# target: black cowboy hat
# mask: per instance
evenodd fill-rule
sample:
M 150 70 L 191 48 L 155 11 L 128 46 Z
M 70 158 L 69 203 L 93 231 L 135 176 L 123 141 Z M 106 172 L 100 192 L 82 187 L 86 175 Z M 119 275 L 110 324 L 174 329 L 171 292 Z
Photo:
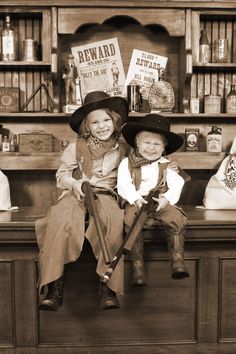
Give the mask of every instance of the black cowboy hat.
M 182 137 L 179 135 L 170 131 L 170 122 L 168 118 L 158 114 L 147 114 L 146 116 L 139 118 L 130 118 L 127 123 L 123 125 L 122 129 L 122 133 L 124 138 L 129 145 L 135 148 L 135 138 L 138 133 L 142 131 L 148 131 L 156 133 L 163 134 L 167 139 L 167 144 L 165 148 L 166 155 L 168 155 L 178 150 L 182 145 L 184 141 Z
M 117 113 L 121 116 L 123 123 L 127 117 L 128 113 L 128 103 L 124 98 L 116 96 L 110 96 L 106 93 L 102 91 L 94 91 L 87 94 L 84 99 L 84 104 L 75 111 L 73 113 L 70 118 L 69 123 L 71 128 L 77 133 L 81 123 L 87 114 L 95 110 L 104 108 L 108 108 Z

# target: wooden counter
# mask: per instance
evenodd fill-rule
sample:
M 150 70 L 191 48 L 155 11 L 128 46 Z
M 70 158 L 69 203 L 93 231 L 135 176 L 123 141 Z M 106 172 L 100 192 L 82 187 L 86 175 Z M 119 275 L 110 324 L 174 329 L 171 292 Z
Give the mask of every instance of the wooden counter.
M 227 353 L 235 353 L 236 337 L 235 313 L 236 309 L 236 211 L 208 211 L 185 206 L 189 218 L 185 256 L 187 266 L 190 272 L 190 278 L 182 280 L 173 280 L 170 276 L 170 264 L 162 229 L 148 229 L 144 230 L 145 240 L 145 256 L 148 278 L 148 287 L 134 288 L 130 286 L 131 267 L 128 255 L 125 264 L 125 296 L 120 299 L 121 309 L 109 311 L 100 311 L 97 293 L 99 280 L 95 273 L 95 263 L 89 245 L 86 243 L 80 260 L 66 267 L 66 279 L 64 304 L 58 312 L 38 312 L 36 284 L 37 278 L 37 260 L 38 252 L 34 229 L 35 220 L 45 215 L 45 210 L 34 208 L 22 208 L 18 211 L 0 213 L 0 274 L 1 278 L 0 297 L 0 352 L 3 347 L 5 353 L 15 353 L 12 348 L 27 348 L 24 353 L 58 353 L 141 353 L 144 347 L 147 353 L 191 354 L 203 349 L 202 353 L 223 353 L 219 350 L 228 350 Z

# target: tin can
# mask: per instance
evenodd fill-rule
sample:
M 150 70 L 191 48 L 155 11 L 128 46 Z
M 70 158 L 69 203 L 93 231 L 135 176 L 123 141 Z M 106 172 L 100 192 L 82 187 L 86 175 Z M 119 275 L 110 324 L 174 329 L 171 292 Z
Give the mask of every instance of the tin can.
M 227 63 L 228 61 L 228 39 L 216 39 L 213 44 L 213 62 L 219 63 L 217 62 Z
M 190 113 L 199 113 L 199 109 L 200 111 L 199 107 L 200 103 L 199 105 L 199 98 L 191 98 L 190 101 Z
M 189 129 L 185 129 L 185 150 L 188 151 L 199 151 L 199 129 L 195 128 L 187 128 Z
M 37 41 L 36 41 L 31 38 L 26 38 L 23 42 L 23 56 L 22 60 L 25 61 L 37 61 L 38 59 L 38 48 Z
M 221 113 L 221 96 L 217 95 L 206 95 L 204 98 L 204 112 L 207 113 Z
M 139 112 L 142 104 L 142 100 L 140 91 L 140 87 L 139 85 L 131 84 L 127 86 L 127 99 L 129 107 L 129 111 L 132 112 Z

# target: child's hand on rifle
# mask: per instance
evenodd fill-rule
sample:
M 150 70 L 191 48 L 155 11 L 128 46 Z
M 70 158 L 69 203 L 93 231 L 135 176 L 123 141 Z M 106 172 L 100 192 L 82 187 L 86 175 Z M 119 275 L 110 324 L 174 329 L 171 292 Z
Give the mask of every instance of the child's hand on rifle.
M 169 203 L 169 201 L 163 196 L 161 196 L 157 198 L 156 197 L 152 197 L 154 198 L 152 199 L 158 203 L 157 206 L 156 211 L 158 211 L 166 207 Z
M 178 174 L 179 168 L 176 161 L 172 161 L 168 164 L 168 168 L 172 170 L 177 172 Z
M 81 184 L 82 186 L 81 182 L 76 180 L 77 181 L 74 181 L 72 185 L 72 189 L 74 194 L 78 200 L 79 202 L 80 200 L 82 199 L 80 198 L 85 196 L 81 189 Z
M 141 208 L 143 204 L 147 204 L 147 201 L 143 198 L 141 196 L 141 198 L 135 201 L 134 204 L 136 206 L 140 209 Z

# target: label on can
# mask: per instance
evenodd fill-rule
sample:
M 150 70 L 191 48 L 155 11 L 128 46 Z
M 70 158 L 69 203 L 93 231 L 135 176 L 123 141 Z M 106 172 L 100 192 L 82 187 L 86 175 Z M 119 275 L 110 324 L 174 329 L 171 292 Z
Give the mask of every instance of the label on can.
M 187 128 L 189 129 L 185 129 L 185 150 L 188 151 L 199 151 L 199 129 L 195 128 Z

